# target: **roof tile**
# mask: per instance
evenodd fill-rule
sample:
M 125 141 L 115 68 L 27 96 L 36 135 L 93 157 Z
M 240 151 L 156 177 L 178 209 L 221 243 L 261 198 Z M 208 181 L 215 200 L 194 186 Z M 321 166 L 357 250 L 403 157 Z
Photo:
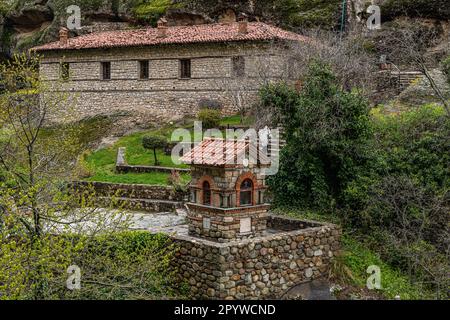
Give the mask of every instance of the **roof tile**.
M 276 40 L 305 41 L 309 38 L 260 22 L 248 22 L 248 32 L 244 34 L 238 33 L 238 23 L 223 24 L 219 23 L 215 24 L 208 24 L 189 26 L 180 26 L 168 27 L 166 37 L 158 37 L 158 32 L 157 28 L 147 28 L 132 30 L 124 30 L 93 33 L 71 38 L 67 42 L 67 44 L 62 44 L 58 41 L 35 47 L 31 49 L 37 51 L 62 50 L 72 50 L 137 46 L 147 46 L 169 44 L 213 43 L 219 42 L 253 41 Z
M 202 142 L 197 145 L 189 152 L 179 159 L 185 163 L 189 164 L 215 166 L 242 165 L 243 160 L 246 159 L 251 163 L 268 164 L 269 160 L 265 154 L 261 152 L 258 152 L 257 146 L 249 140 L 239 139 L 241 140 L 230 140 L 215 138 L 205 138 Z

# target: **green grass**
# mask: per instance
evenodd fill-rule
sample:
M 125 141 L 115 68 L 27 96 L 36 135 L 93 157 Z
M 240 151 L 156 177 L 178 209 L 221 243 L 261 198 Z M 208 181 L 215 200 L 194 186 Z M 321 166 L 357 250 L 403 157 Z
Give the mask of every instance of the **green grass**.
M 153 151 L 142 148 L 142 136 L 156 132 L 151 130 L 133 134 L 120 138 L 113 146 L 93 152 L 85 157 L 86 164 L 93 175 L 85 180 L 94 181 L 121 183 L 132 183 L 141 184 L 166 185 L 170 173 L 153 172 L 155 173 L 127 173 L 119 174 L 115 172 L 115 165 L 118 147 L 126 147 L 126 159 L 129 165 L 154 165 Z M 163 150 L 157 150 L 157 156 L 161 166 L 183 168 L 189 167 L 184 164 L 177 165 L 172 162 L 171 157 L 164 154 Z M 190 178 L 189 174 L 182 174 L 182 181 L 186 184 Z
M 381 273 L 381 286 L 380 293 L 387 298 L 392 299 L 399 295 L 401 300 L 420 299 L 432 299 L 434 295 L 418 285 L 413 284 L 409 281 L 407 276 L 383 262 L 381 258 L 375 253 L 353 238 L 347 235 L 342 236 L 343 254 L 341 258 L 342 262 L 351 273 L 355 285 L 362 287 L 366 287 L 366 282 L 370 274 L 366 273 L 368 267 L 372 265 L 379 266 Z
M 126 147 L 126 159 L 129 165 L 154 165 L 154 160 L 153 151 L 145 149 L 142 145 L 142 138 L 146 135 L 155 133 L 155 131 L 146 131 L 137 133 L 127 136 L 121 138 L 113 147 L 113 153 L 115 150 L 115 155 L 117 155 L 117 147 Z M 184 164 L 174 164 L 172 160 L 171 155 L 166 155 L 163 150 L 157 150 L 157 158 L 161 166 L 183 168 L 188 168 L 188 166 Z M 169 138 L 171 136 L 165 135 Z
M 370 274 L 366 273 L 367 268 L 372 265 L 380 266 L 381 274 L 381 284 L 382 288 L 378 292 L 385 297 L 389 299 L 394 299 L 398 294 L 402 300 L 417 299 L 432 299 L 433 295 L 430 292 L 416 284 L 412 284 L 406 275 L 392 267 L 383 261 L 377 253 L 369 249 L 361 242 L 357 241 L 354 237 L 344 234 L 342 237 L 342 254 L 338 259 L 340 266 L 334 272 L 335 277 L 340 281 L 362 288 L 366 287 L 366 282 Z M 284 207 L 282 208 L 275 208 L 271 211 L 276 214 L 294 218 L 341 224 L 339 217 L 335 215 L 312 211 L 299 210 L 295 208 Z M 345 268 L 346 272 L 342 272 L 342 267 Z
M 168 184 L 167 182 L 169 175 L 168 173 L 155 172 L 149 173 L 128 173 L 118 174 L 111 170 L 104 170 L 100 172 L 96 172 L 96 174 L 91 177 L 86 179 L 88 181 L 95 181 L 115 183 L 134 184 L 138 184 L 159 185 L 164 186 Z M 186 173 L 187 174 L 181 174 L 181 180 L 183 184 L 187 184 L 190 180 L 190 175 Z
M 297 219 L 302 219 L 315 221 L 320 222 L 325 222 L 339 224 L 340 222 L 337 216 L 321 212 L 309 210 L 301 210 L 297 208 L 291 207 L 285 206 L 287 207 L 276 207 L 270 210 L 274 215 L 280 215 Z
M 242 123 L 241 122 L 241 116 L 239 115 L 234 115 L 232 116 L 225 117 L 221 120 L 220 124 L 223 126 L 230 125 L 230 126 L 237 125 L 244 125 L 248 126 L 253 124 L 254 122 L 254 118 L 252 117 L 244 117 Z
M 86 166 L 91 174 L 86 180 L 93 181 L 120 183 L 132 183 L 145 184 L 166 185 L 170 173 L 133 173 L 119 174 L 115 172 L 115 165 L 118 147 L 126 147 L 126 160 L 129 165 L 154 165 L 154 160 L 153 151 L 145 149 L 142 145 L 142 139 L 145 135 L 156 134 L 165 136 L 170 140 L 173 131 L 180 127 L 188 130 L 193 134 L 193 120 L 182 124 L 171 124 L 159 129 L 152 129 L 135 133 L 122 137 L 115 143 L 111 146 L 85 155 L 84 160 Z M 174 164 L 170 155 L 165 155 L 163 150 L 157 150 L 157 156 L 160 166 L 179 168 L 190 168 L 185 164 Z M 226 117 L 222 120 L 221 125 L 229 124 L 234 125 L 240 124 L 240 115 Z M 182 174 L 182 182 L 187 183 L 190 179 L 190 174 Z M 249 124 L 253 121 L 251 118 L 245 118 L 244 123 Z

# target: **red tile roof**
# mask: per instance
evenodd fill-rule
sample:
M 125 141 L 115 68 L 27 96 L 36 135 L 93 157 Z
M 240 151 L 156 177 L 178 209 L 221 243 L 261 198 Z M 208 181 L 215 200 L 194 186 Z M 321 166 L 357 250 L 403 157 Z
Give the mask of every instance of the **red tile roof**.
M 228 140 L 216 138 L 205 138 L 205 139 L 182 157 L 179 159 L 183 162 L 187 164 L 205 165 L 212 166 L 239 165 L 243 165 L 243 160 L 246 159 L 251 163 L 256 164 L 256 163 L 268 165 L 270 163 L 270 159 L 263 153 L 258 153 L 258 149 L 255 143 L 250 142 L 250 140 Z
M 305 41 L 309 38 L 260 22 L 248 22 L 248 31 L 245 35 L 238 32 L 238 23 L 224 24 L 208 24 L 189 26 L 180 26 L 168 27 L 166 37 L 158 37 L 158 32 L 157 28 L 146 28 L 142 29 L 113 31 L 95 33 L 69 38 L 67 44 L 63 45 L 58 41 L 35 47 L 31 50 L 41 51 L 54 50 L 71 50 L 120 47 L 137 46 L 146 46 L 168 44 L 214 43 L 221 42 L 252 41 L 278 40 L 299 41 Z

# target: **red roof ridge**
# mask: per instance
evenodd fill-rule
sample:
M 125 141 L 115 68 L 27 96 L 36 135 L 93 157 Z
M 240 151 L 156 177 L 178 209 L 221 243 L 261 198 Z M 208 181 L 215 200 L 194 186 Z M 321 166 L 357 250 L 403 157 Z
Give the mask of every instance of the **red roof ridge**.
M 170 44 L 213 43 L 227 42 L 246 41 L 286 40 L 291 41 L 305 41 L 309 38 L 262 22 L 248 22 L 248 32 L 244 34 L 238 33 L 238 22 L 232 23 L 223 23 L 205 24 L 186 26 L 172 26 L 167 28 L 166 36 L 162 37 L 158 37 L 158 29 L 149 27 L 127 30 L 106 31 L 87 34 L 75 37 L 69 38 L 65 45 L 57 41 L 38 46 L 30 49 L 36 51 L 63 50 L 73 50 L 103 48 L 138 46 L 146 46 Z
M 190 151 L 183 155 L 180 159 L 183 163 L 198 165 L 220 166 L 229 165 L 241 165 L 238 163 L 234 163 L 237 156 L 238 157 L 251 148 L 252 151 L 249 155 L 255 163 L 266 165 L 269 163 L 269 159 L 266 154 L 262 153 L 258 150 L 257 143 L 254 142 L 245 138 L 233 139 L 210 137 L 205 137 L 201 142 L 194 146 Z

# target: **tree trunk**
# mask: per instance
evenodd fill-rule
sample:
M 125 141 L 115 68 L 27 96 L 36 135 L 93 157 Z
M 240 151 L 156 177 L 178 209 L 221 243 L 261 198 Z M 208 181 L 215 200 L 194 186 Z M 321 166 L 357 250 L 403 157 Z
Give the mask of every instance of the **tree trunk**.
M 156 152 L 156 148 L 153 149 L 154 153 L 154 164 L 155 166 L 159 165 L 157 158 Z

